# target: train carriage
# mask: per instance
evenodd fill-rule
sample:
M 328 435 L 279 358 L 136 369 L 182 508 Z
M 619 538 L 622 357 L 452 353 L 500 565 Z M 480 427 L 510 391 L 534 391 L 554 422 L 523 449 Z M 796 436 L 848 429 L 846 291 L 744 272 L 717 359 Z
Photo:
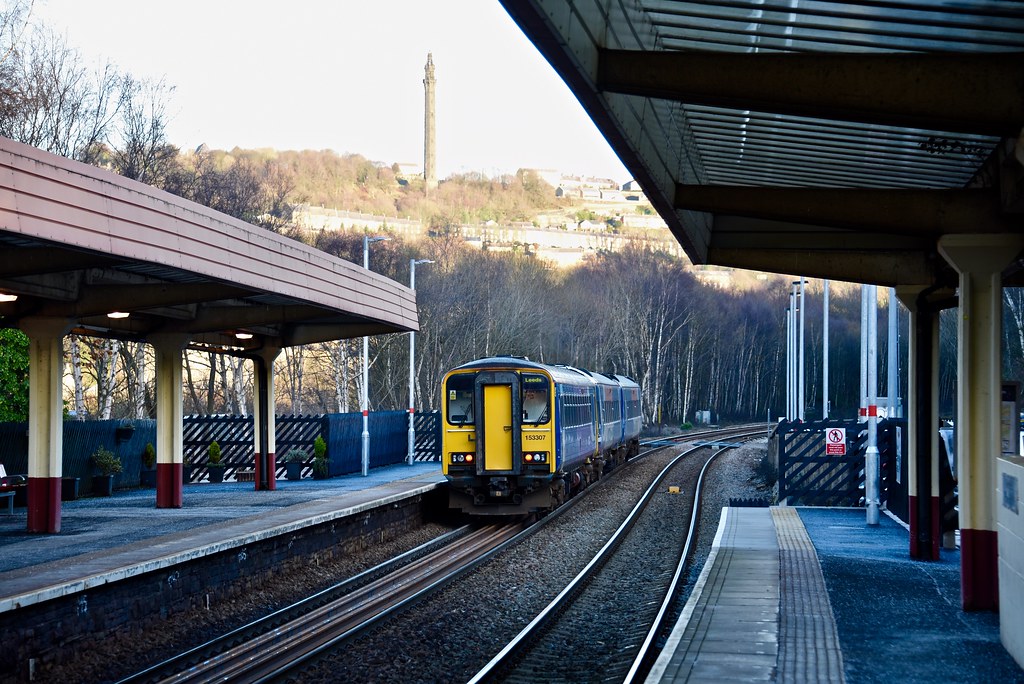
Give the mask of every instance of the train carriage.
M 620 387 L 623 422 L 623 430 L 622 443 L 627 452 L 626 458 L 634 456 L 639 452 L 639 438 L 643 425 L 643 420 L 640 393 L 640 386 L 634 381 L 626 376 L 612 375 Z
M 621 394 L 621 381 L 603 376 L 600 388 L 592 373 L 565 366 L 550 366 L 515 357 L 493 357 L 468 363 L 451 370 L 443 379 L 443 407 L 442 446 L 443 471 L 448 480 L 450 507 L 487 515 L 515 515 L 554 509 L 576 490 L 599 478 L 602 460 L 600 422 L 602 390 L 613 387 Z M 615 428 L 610 428 L 606 438 L 621 441 L 622 427 L 617 438 Z M 624 406 L 617 412 L 624 417 Z

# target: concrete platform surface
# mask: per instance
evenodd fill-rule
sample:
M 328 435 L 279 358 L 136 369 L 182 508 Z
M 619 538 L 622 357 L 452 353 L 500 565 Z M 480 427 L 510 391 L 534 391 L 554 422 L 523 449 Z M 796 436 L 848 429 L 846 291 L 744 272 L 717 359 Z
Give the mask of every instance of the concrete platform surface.
M 136 489 L 115 492 L 113 497 L 84 498 L 62 504 L 60 534 L 27 534 L 26 508 L 15 509 L 15 515 L 0 515 L 0 612 L 129 576 L 171 565 L 182 560 L 239 546 L 280 533 L 345 516 L 396 499 L 427 492 L 444 482 L 439 463 L 414 463 L 372 469 L 366 478 L 358 474 L 321 480 L 278 481 L 276 491 L 256 491 L 253 483 L 193 484 L 184 487 L 182 509 L 155 508 L 155 489 Z
M 966 613 L 960 609 L 959 551 L 944 551 L 939 562 L 911 561 L 906 528 L 884 516 L 879 526 L 867 527 L 864 509 L 792 508 L 725 508 L 714 545 L 686 607 L 646 682 L 845 682 L 849 684 L 905 682 L 1024 682 L 1024 672 L 1000 644 L 997 613 Z

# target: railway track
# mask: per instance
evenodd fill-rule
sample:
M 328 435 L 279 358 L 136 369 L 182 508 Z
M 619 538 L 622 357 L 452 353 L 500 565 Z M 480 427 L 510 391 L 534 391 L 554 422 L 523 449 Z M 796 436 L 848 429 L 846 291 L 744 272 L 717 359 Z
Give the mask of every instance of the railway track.
M 379 620 L 474 567 L 523 531 L 523 524 L 481 526 L 475 529 L 466 526 L 273 614 L 122 680 L 120 684 L 245 681 L 250 682 L 269 681 L 286 674 L 325 649 L 332 648 Z
M 476 529 L 466 526 L 284 609 L 124 679 L 119 683 L 236 681 L 257 682 L 281 680 L 324 653 L 336 648 L 385 618 L 409 606 L 565 513 L 582 497 L 576 497 L 529 529 L 526 523 L 499 526 L 491 525 Z M 646 442 L 641 457 L 682 441 L 730 439 L 736 430 L 713 430 Z
M 677 593 L 695 538 L 701 484 L 708 465 L 729 446 L 713 449 L 700 444 L 683 451 L 662 471 L 615 533 L 586 566 L 543 611 L 471 679 L 471 683 L 492 682 L 579 681 L 581 665 L 604 681 L 635 681 L 645 675 L 656 654 L 655 642 Z M 702 451 L 693 496 L 675 495 L 667 493 L 670 483 L 693 477 L 679 471 L 684 464 L 692 467 L 692 459 Z M 665 520 L 677 516 L 685 509 L 690 521 L 685 543 L 664 533 Z M 741 439 L 761 436 L 764 432 L 732 431 L 729 438 Z M 716 433 L 716 445 L 726 435 Z

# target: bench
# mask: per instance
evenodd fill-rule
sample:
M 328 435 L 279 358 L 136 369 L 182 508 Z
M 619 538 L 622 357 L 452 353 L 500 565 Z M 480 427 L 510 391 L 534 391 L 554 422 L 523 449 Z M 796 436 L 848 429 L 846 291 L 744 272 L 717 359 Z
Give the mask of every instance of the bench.
M 255 482 L 255 469 L 236 469 L 234 476 L 236 482 Z
M 6 490 L 4 491 L 0 491 L 0 500 L 6 500 L 6 515 L 13 515 L 14 511 L 14 498 L 15 492 L 12 490 Z

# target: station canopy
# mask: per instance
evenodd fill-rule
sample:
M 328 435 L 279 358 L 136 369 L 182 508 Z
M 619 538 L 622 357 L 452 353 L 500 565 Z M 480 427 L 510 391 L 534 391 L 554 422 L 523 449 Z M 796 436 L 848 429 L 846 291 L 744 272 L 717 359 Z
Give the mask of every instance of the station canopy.
M 281 347 L 367 335 L 415 330 L 418 326 L 414 293 L 406 287 L 352 263 L 146 185 L 0 137 L 0 300 L 0 316 L 0 326 L 16 327 L 31 319 L 64 320 L 69 331 L 101 337 L 144 340 L 156 335 L 178 335 L 194 347 L 244 354 L 265 347 Z
M 956 285 L 955 274 L 936 251 L 943 236 L 1021 232 L 1024 190 L 1024 3 L 1011 1 L 866 0 L 848 3 L 795 0 L 694 2 L 651 0 L 606 3 L 595 0 L 501 0 L 506 10 L 567 83 L 695 263 L 887 285 Z M 1006 285 L 1019 279 L 1019 260 L 1003 274 Z

